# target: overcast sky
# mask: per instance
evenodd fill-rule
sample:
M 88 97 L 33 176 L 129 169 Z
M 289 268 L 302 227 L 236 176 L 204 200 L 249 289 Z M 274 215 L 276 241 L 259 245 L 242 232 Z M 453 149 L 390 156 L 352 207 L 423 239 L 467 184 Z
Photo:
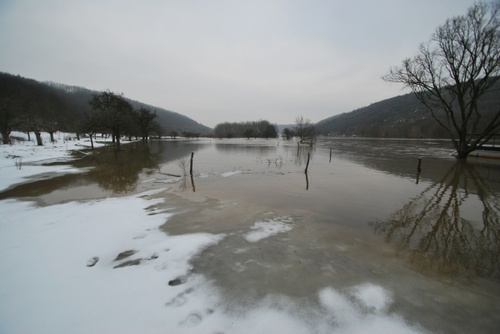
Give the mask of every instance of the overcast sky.
M 279 124 L 293 123 L 299 114 L 316 122 L 336 114 L 353 110 L 381 100 L 406 93 L 401 87 L 383 82 L 381 78 L 391 66 L 398 66 L 403 59 L 414 55 L 420 42 L 427 41 L 436 28 L 448 18 L 465 13 L 474 0 L 184 0 L 0 0 L 0 71 L 42 81 L 51 81 L 98 90 L 108 89 L 139 101 L 180 113 L 210 127 L 225 121 L 234 122 L 264 119 Z

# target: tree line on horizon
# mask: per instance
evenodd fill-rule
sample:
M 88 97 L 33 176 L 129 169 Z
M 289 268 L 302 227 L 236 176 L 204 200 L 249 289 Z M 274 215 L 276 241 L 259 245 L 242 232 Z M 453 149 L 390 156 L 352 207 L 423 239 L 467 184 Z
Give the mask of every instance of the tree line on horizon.
M 266 120 L 261 120 L 257 121 L 237 122 L 226 122 L 217 124 L 214 129 L 214 136 L 221 139 L 224 138 L 267 138 L 265 139 L 273 138 L 277 138 L 278 134 L 277 125 L 273 124 Z
M 272 138 L 276 138 L 280 135 L 276 124 L 272 124 L 266 120 L 261 120 L 257 121 L 235 122 L 226 122 L 215 125 L 214 136 L 219 139 L 226 138 L 263 138 L 267 139 Z M 282 134 L 285 140 L 289 140 L 294 137 L 297 137 L 300 142 L 303 143 L 307 142 L 312 143 L 316 137 L 315 125 L 308 119 L 301 115 L 295 118 L 295 126 L 284 128 Z

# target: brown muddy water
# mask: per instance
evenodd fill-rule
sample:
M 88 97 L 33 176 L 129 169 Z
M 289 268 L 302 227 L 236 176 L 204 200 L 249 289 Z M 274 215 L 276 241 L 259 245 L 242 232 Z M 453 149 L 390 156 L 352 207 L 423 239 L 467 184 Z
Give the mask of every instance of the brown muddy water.
M 299 146 L 295 143 L 273 140 L 202 140 L 185 141 L 152 141 L 146 148 L 140 144 L 129 145 L 119 154 L 106 150 L 75 160 L 75 166 L 93 168 L 80 175 L 64 175 L 19 185 L 0 193 L 0 198 L 35 199 L 41 205 L 129 194 L 150 189 L 164 189 L 157 195 L 165 198 L 165 210 L 174 214 L 163 227 L 168 234 L 182 234 L 196 232 L 223 233 L 227 236 L 218 244 L 207 249 L 193 261 L 193 272 L 203 274 L 222 290 L 229 308 L 245 307 L 257 303 L 268 294 L 283 294 L 314 305 L 316 291 L 328 286 L 341 290 L 368 282 L 380 285 L 392 293 L 392 310 L 409 321 L 433 332 L 452 333 L 500 333 L 500 162 L 470 158 L 465 164 L 450 157 L 451 147 L 447 142 L 424 140 L 319 139 L 315 147 Z M 286 226 L 288 230 L 257 242 L 249 242 L 248 235 L 257 222 L 271 222 Z M 191 152 L 193 155 L 193 177 L 189 176 Z M 422 159 L 421 172 L 417 173 L 418 159 Z M 303 173 L 310 155 L 308 174 Z

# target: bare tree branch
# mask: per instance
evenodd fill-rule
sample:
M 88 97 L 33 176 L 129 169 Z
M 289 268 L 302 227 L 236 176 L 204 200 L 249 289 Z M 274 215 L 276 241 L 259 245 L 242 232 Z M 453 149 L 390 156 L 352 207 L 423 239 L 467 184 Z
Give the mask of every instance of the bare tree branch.
M 498 80 L 500 73 L 500 2 L 488 3 L 481 2 L 472 6 L 464 16 L 458 16 L 447 20 L 444 25 L 438 27 L 428 43 L 420 45 L 417 56 L 403 60 L 401 67 L 393 67 L 382 79 L 388 82 L 402 84 L 412 90 L 438 123 L 448 132 L 457 152 L 457 158 L 466 158 L 469 153 L 483 144 L 500 130 L 500 109 L 498 109 L 488 125 L 481 128 L 480 121 L 483 116 L 478 103 Z

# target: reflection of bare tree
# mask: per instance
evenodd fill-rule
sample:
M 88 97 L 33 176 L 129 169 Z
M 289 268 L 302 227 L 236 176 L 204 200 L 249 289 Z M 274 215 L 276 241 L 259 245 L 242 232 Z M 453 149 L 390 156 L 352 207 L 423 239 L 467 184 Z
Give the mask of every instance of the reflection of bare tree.
M 96 166 L 89 174 L 98 184 L 102 189 L 110 191 L 114 193 L 127 193 L 135 190 L 139 177 L 139 173 L 145 168 L 158 168 L 157 164 L 151 159 L 147 148 L 141 148 L 136 150 L 116 152 L 103 152 L 95 158 Z
M 189 176 L 185 175 L 180 179 L 179 190 L 182 192 L 184 192 L 188 190 L 188 177 Z M 194 192 L 196 192 L 195 184 L 193 175 L 191 173 L 190 178 L 191 186 L 191 190 Z
M 312 148 L 309 146 L 302 145 L 298 145 L 297 148 L 296 155 L 294 160 L 294 164 L 298 167 L 302 167 L 301 166 L 306 164 L 308 160 L 308 152 L 312 158 L 315 152 L 314 148 Z
M 500 279 L 500 227 L 499 218 L 500 208 L 494 192 L 490 189 L 473 166 L 462 162 L 457 162 L 444 176 L 441 180 L 427 187 L 421 194 L 392 215 L 389 220 L 372 223 L 376 233 L 384 235 L 387 241 L 395 245 L 401 255 L 407 257 L 412 265 L 420 270 L 428 273 L 451 274 L 472 278 L 476 276 Z
M 179 190 L 183 192 L 187 190 L 188 186 L 187 178 L 188 174 L 187 172 L 188 168 L 188 164 L 191 162 L 186 157 L 179 159 L 177 162 L 177 166 L 181 169 L 182 173 L 182 177 L 181 182 L 179 186 Z M 190 172 L 191 189 L 194 193 L 196 191 L 194 182 L 193 173 Z

